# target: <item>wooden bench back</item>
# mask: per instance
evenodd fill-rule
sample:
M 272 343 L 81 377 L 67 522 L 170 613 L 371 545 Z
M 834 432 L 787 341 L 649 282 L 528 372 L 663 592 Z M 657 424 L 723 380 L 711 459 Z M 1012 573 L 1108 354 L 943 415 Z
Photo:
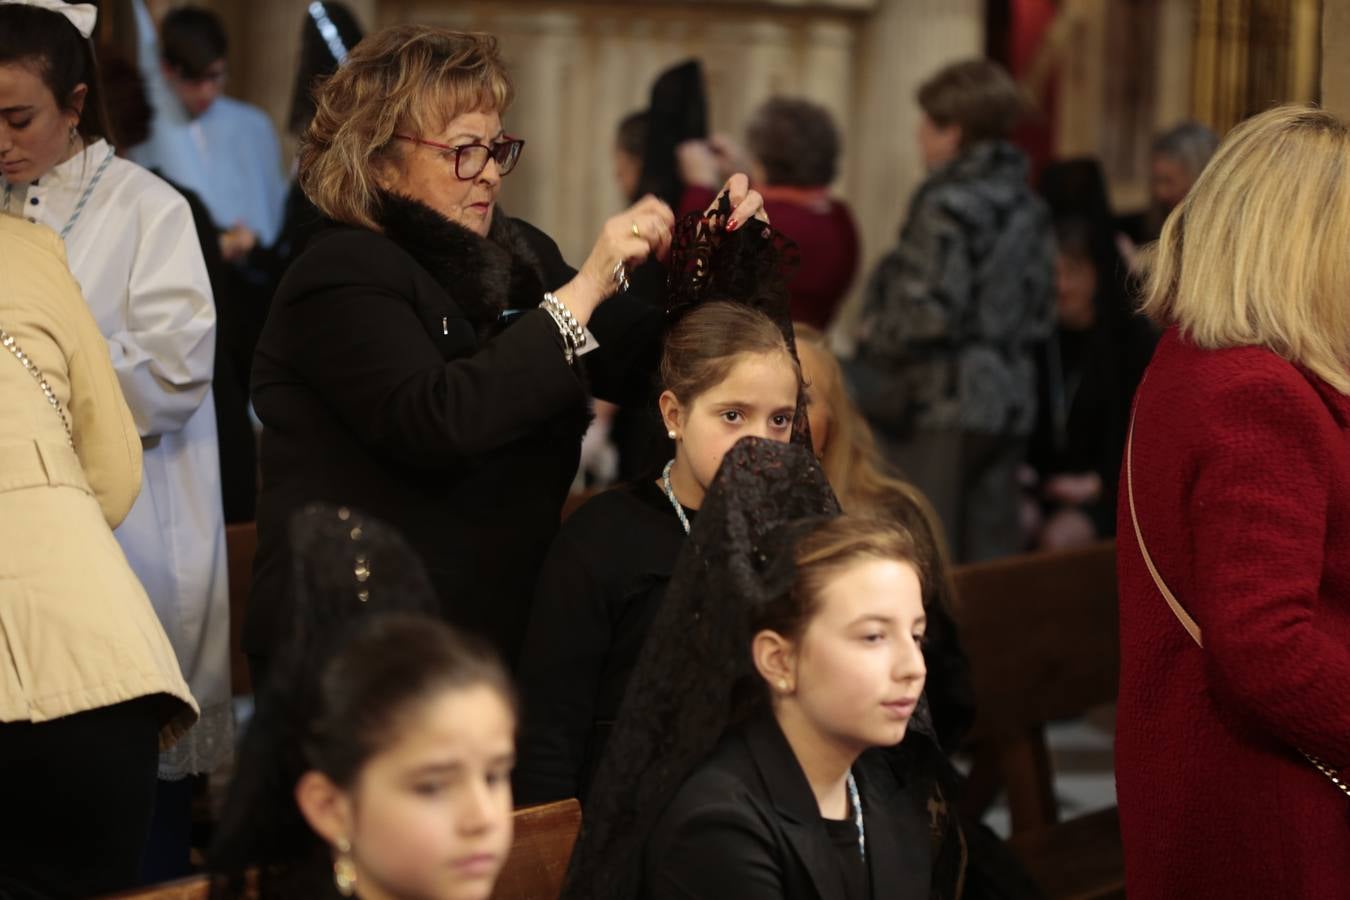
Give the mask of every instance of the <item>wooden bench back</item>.
M 1114 542 L 1103 542 L 1084 549 L 1019 556 L 956 568 L 954 576 L 961 641 L 970 660 L 978 712 L 971 740 L 994 739 L 1019 734 L 1029 727 L 1079 715 L 1116 698 L 1119 657 L 1117 597 Z
M 492 900 L 557 900 L 561 892 L 566 872 L 581 825 L 581 807 L 576 799 L 562 801 L 519 809 L 515 812 L 514 821 L 515 832 L 511 851 L 492 895 Z
M 581 811 L 578 801 L 570 800 L 519 809 L 514 814 L 514 836 L 511 851 L 492 895 L 492 900 L 557 900 L 580 827 Z M 209 882 L 206 876 L 197 876 L 115 895 L 107 900 L 208 900 Z

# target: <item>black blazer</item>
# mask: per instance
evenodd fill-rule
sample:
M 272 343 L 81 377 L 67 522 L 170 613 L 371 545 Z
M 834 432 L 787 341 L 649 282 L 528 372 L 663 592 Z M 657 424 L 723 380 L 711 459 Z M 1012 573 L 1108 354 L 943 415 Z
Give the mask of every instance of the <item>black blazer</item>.
M 252 382 L 253 405 L 263 424 L 257 558 L 242 645 L 251 656 L 268 657 L 283 634 L 290 561 L 286 527 L 292 514 L 313 500 L 351 505 L 396 527 L 426 564 L 448 620 L 491 639 L 510 663 L 523 635 L 530 595 L 578 463 L 580 440 L 589 420 L 585 368 L 597 395 L 623 402 L 623 387 L 646 386 L 659 352 L 660 305 L 611 300 L 590 323 L 602 346 L 574 370 L 565 363 L 558 327 L 538 306 L 544 291 L 558 288 L 573 276 L 554 243 L 539 230 L 498 213 L 486 240 L 411 201 L 389 196 L 383 207 L 384 233 L 338 226 L 315 238 L 287 272 L 279 288 L 256 353 Z M 502 324 L 502 310 L 522 311 Z
M 522 718 L 513 783 L 516 804 L 525 805 L 578 797 L 583 803 L 669 580 L 686 535 L 667 497 L 653 481 L 646 479 L 607 491 L 587 502 L 564 523 L 543 564 L 532 608 L 519 670 Z M 693 521 L 697 512 L 686 510 Z
M 686 780 L 657 823 L 646 847 L 643 897 L 647 900 L 835 900 L 841 893 L 835 851 L 808 783 L 779 726 L 765 714 L 725 737 L 711 756 Z M 876 900 L 928 900 L 933 852 L 925 797 L 914 796 L 898 778 L 882 751 L 866 752 L 853 767 L 862 800 L 872 898 Z

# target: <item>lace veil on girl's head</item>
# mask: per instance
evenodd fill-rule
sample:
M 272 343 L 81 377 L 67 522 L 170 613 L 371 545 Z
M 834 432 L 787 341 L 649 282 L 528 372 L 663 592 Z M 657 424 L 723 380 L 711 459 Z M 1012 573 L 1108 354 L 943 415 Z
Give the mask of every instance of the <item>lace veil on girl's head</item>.
M 627 900 L 639 896 L 644 843 L 661 811 L 687 776 L 707 755 L 728 728 L 739 724 L 767 700 L 749 653 L 751 613 L 790 589 L 795 579 L 793 555 L 798 538 L 841 509 L 809 447 L 745 438 L 726 454 L 680 557 L 629 687 L 590 796 L 563 896 L 569 900 Z M 936 745 L 923 703 L 910 727 L 918 742 L 925 734 Z
M 689 213 L 677 223 L 668 264 L 667 303 L 666 312 L 668 329 L 699 305 L 719 301 L 738 303 L 760 311 L 777 325 L 794 360 L 797 356 L 788 285 L 800 262 L 800 250 L 797 244 L 765 222 L 752 219 L 731 233 L 724 228 L 733 210 L 727 192 L 721 192 L 711 213 Z M 811 444 L 804 392 L 799 393 L 792 437 L 793 443 Z
M 212 884 L 212 897 L 241 896 L 243 872 L 258 867 L 259 897 L 336 896 L 328 874 L 328 849 L 302 819 L 292 796 L 297 779 L 309 768 L 303 752 L 309 720 L 317 703 L 319 674 L 335 650 L 373 616 L 399 613 L 438 616 L 437 596 L 421 561 L 394 529 L 351 508 L 314 503 L 294 515 L 289 528 L 293 565 L 286 603 L 289 633 L 240 747 L 235 775 L 208 858 L 208 868 L 219 876 Z

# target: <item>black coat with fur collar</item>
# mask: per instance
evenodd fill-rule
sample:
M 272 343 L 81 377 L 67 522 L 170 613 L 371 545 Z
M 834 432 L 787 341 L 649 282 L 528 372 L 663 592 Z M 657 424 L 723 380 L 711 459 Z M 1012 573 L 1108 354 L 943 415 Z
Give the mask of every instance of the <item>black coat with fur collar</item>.
M 627 296 L 607 301 L 589 324 L 601 345 L 574 370 L 566 364 L 556 324 L 538 305 L 545 290 L 557 289 L 574 275 L 552 240 L 534 227 L 498 212 L 486 240 L 407 198 L 386 196 L 382 212 L 383 233 L 337 225 L 314 239 L 282 279 L 257 349 L 252 376 L 253 405 L 263 425 L 257 556 L 242 645 L 251 656 L 269 657 L 282 636 L 289 561 L 286 526 L 292 514 L 314 500 L 351 505 L 396 527 L 425 561 L 450 621 L 490 638 L 512 662 L 525 628 L 529 598 L 578 463 L 580 440 L 589 420 L 585 375 L 594 394 L 623 403 L 645 397 L 659 352 L 660 305 Z M 504 310 L 524 310 L 503 326 L 500 317 Z

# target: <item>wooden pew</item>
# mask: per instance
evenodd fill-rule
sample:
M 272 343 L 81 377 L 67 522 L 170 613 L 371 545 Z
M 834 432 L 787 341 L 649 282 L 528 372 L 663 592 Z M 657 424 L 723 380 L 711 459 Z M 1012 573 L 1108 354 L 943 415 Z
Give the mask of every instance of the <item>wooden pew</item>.
M 514 815 L 515 835 L 510 853 L 490 900 L 557 900 L 561 892 L 564 879 L 581 824 L 581 807 L 576 799 L 556 802 L 518 809 Z
M 242 631 L 251 587 L 252 568 L 257 545 L 256 527 L 254 522 L 226 525 L 227 564 L 229 584 L 231 675 L 232 692 L 235 697 L 250 695 L 252 691 L 247 659 L 241 648 Z
M 1123 861 L 1116 808 L 1060 823 L 1044 729 L 1047 722 L 1078 717 L 1116 698 L 1119 649 L 1114 543 L 1108 541 L 1085 549 L 1028 555 L 956 568 L 954 574 L 961 639 L 971 663 L 978 715 L 969 739 L 975 751 L 969 794 L 976 801 L 964 811 L 977 815 L 1000 783 L 1005 788 L 1012 821 L 1011 845 L 1051 900 L 1093 900 L 1124 897 Z
M 555 900 L 561 892 L 563 881 L 581 822 L 581 810 L 577 800 L 570 800 L 518 809 L 514 814 L 514 837 L 510 853 L 490 900 Z M 106 900 L 208 900 L 210 880 L 205 876 L 196 876 L 115 895 Z

